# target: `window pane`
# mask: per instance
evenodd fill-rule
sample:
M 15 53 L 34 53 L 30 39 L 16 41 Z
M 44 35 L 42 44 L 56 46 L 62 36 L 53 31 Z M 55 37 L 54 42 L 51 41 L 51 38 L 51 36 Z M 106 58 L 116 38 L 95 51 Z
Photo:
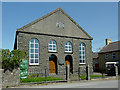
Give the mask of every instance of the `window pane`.
M 35 59 L 35 63 L 38 63 L 38 59 Z
M 52 50 L 52 48 L 49 48 L 49 50 Z
M 30 53 L 34 53 L 34 49 L 30 49 Z
M 85 63 L 85 60 L 83 60 L 83 63 Z
M 50 39 L 49 44 L 52 44 L 52 41 Z
M 56 47 L 56 45 L 53 45 L 53 47 Z
M 49 47 L 52 47 L 52 45 L 49 45 Z
M 56 49 L 53 49 L 53 51 L 56 51 Z
M 31 43 L 30 48 L 34 48 L 34 44 L 32 44 Z
M 65 49 L 65 51 L 68 51 L 68 49 Z
M 35 48 L 38 48 L 38 44 L 35 44 Z
M 35 54 L 35 58 L 38 58 L 38 54 Z
M 70 51 L 72 51 L 71 47 L 69 50 Z
M 66 45 L 65 48 L 68 48 Z
M 53 40 L 53 44 L 56 44 L 55 40 L 54 42 Z
M 30 57 L 33 58 L 34 58 L 34 54 L 30 54 Z
M 35 43 L 39 43 L 37 39 L 35 39 Z
M 30 63 L 34 63 L 34 60 L 32 59 L 30 59 Z
M 35 49 L 35 53 L 38 53 L 38 49 Z
M 80 63 L 82 63 L 82 60 L 80 60 Z
M 83 56 L 85 54 L 83 50 Z
M 34 43 L 34 39 L 31 39 L 30 42 L 33 43 Z

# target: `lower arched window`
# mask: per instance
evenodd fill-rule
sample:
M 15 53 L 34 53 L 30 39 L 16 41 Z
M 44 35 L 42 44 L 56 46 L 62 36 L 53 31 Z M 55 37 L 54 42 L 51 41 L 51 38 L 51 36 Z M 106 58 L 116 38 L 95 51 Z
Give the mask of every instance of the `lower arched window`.
M 30 40 L 29 51 L 29 64 L 32 65 L 38 65 L 39 63 L 39 41 L 36 39 L 32 39 Z
M 79 46 L 79 56 L 80 64 L 84 64 L 85 62 L 85 44 L 84 43 L 80 43 Z

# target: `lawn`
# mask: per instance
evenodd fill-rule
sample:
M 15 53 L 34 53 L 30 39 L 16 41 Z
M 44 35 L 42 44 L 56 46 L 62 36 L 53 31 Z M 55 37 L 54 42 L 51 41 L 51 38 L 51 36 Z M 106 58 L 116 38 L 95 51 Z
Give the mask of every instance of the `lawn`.
M 90 75 L 91 80 L 93 78 L 100 78 L 101 77 L 102 79 L 102 75 Z M 86 78 L 86 77 L 87 76 L 83 75 L 79 77 L 83 80 L 87 79 Z M 104 77 L 104 76 L 103 75 L 103 77 Z
M 63 80 L 65 79 L 61 79 L 56 77 L 45 77 L 47 78 L 43 77 L 29 77 L 31 78 L 21 79 L 20 82 L 23 83 L 35 82 L 39 82 L 50 81 Z

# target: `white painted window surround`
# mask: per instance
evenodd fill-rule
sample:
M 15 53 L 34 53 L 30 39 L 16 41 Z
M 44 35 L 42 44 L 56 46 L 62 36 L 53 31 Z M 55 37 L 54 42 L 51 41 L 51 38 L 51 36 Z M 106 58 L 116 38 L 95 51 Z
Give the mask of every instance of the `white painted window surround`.
M 79 56 L 80 64 L 86 64 L 85 58 L 87 57 L 85 57 L 86 53 L 85 55 L 86 50 L 85 52 L 86 48 L 85 50 L 85 44 L 84 43 L 80 43 L 79 46 Z
M 36 39 L 31 39 L 29 45 L 29 65 L 39 65 L 39 41 Z

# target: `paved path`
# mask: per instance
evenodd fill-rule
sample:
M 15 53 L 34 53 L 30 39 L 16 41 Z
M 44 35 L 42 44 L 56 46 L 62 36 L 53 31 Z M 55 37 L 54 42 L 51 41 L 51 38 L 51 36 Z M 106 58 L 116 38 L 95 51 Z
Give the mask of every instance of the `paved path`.
M 66 83 L 57 83 L 45 85 L 29 85 L 31 86 L 25 85 L 24 87 L 24 85 L 17 88 L 118 88 L 118 80 L 101 80 L 99 81 L 88 81 L 80 82 L 76 81 L 71 83 L 72 82 Z

